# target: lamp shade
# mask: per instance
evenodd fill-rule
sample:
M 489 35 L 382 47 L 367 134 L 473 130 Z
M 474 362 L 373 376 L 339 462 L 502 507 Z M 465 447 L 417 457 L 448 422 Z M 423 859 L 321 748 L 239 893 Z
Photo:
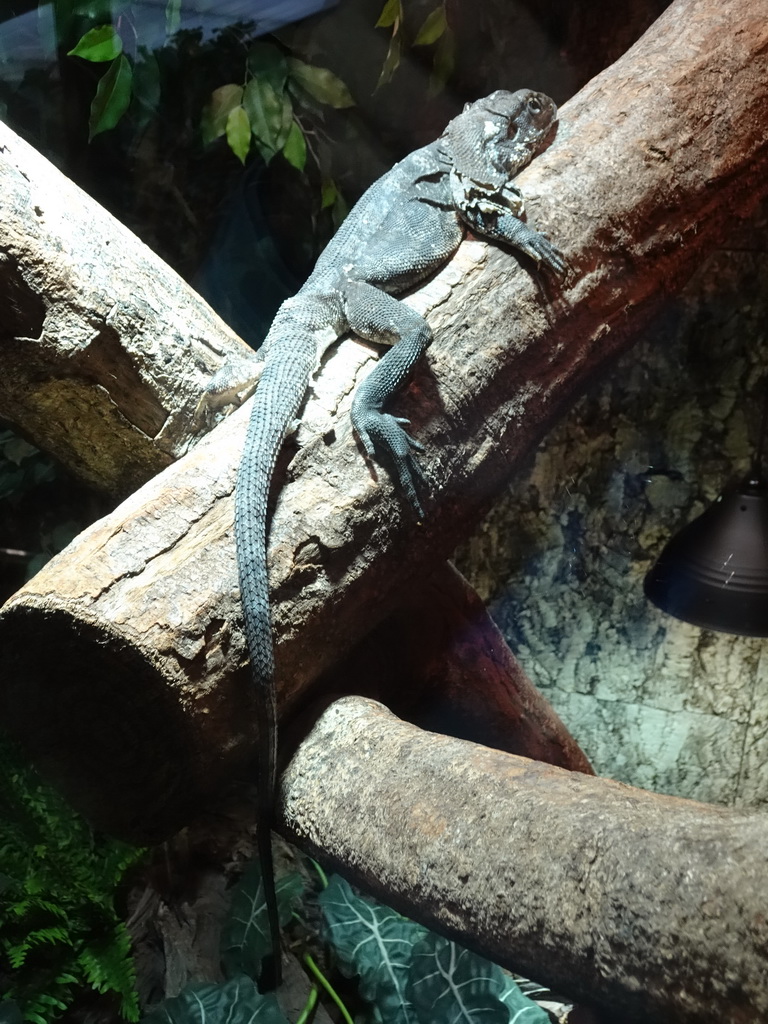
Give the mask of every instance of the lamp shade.
M 700 516 L 676 534 L 668 543 L 656 563 L 646 576 L 644 587 L 646 596 L 662 610 L 681 620 L 710 629 L 750 636 L 768 636 L 768 484 L 760 477 L 753 475 L 726 491 Z

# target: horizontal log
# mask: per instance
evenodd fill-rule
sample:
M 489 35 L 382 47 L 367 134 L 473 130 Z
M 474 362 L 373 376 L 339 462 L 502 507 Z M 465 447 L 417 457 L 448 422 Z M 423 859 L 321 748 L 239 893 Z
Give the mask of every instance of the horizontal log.
M 711 0 L 678 0 L 633 49 L 562 108 L 559 139 L 520 178 L 532 220 L 563 247 L 575 268 L 568 287 L 558 296 L 542 294 L 509 254 L 474 241 L 463 246 L 454 262 L 410 300 L 428 313 L 437 339 L 397 412 L 411 416 L 417 436 L 426 442 L 431 491 L 425 525 L 416 524 L 384 478 L 374 479 L 360 456 L 348 425 L 349 394 L 367 350 L 346 341 L 324 368 L 272 520 L 270 559 L 281 708 L 285 711 L 303 698 L 309 685 L 379 620 L 454 547 L 560 410 L 615 356 L 730 228 L 735 216 L 747 216 L 768 187 L 768 2 L 716 4 Z M 122 832 L 169 829 L 248 757 L 255 739 L 250 719 L 232 536 L 232 492 L 248 407 L 231 416 L 189 455 L 159 475 L 108 517 L 83 534 L 7 604 L 0 616 L 0 644 L 4 653 L 0 712 L 16 734 L 42 749 L 51 772 L 69 781 L 96 816 L 122 814 Z
M 507 967 L 606 1010 L 611 1021 L 652 1021 L 656 1024 L 756 1024 L 768 1018 L 768 816 L 652 794 L 615 782 L 570 772 L 441 735 L 426 733 L 396 719 L 380 705 L 362 698 L 346 698 L 329 707 L 296 752 L 281 779 L 284 832 L 289 838 L 388 904 Z

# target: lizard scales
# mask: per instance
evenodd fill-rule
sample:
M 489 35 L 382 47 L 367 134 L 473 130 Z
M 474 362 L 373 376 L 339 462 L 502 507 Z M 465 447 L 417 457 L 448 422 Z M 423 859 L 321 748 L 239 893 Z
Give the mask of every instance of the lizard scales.
M 270 836 L 276 783 L 277 719 L 267 566 L 268 494 L 277 456 L 329 340 L 351 330 L 363 338 L 393 345 L 357 390 L 353 401 L 351 421 L 368 457 L 383 459 L 417 514 L 422 514 L 418 491 L 424 480 L 414 453 L 422 448 L 406 431 L 407 422 L 384 411 L 384 404 L 401 386 L 432 338 L 425 319 L 393 297 L 428 276 L 453 256 L 468 228 L 478 235 L 510 244 L 560 276 L 566 271 L 563 257 L 547 238 L 522 221 L 523 198 L 511 180 L 546 145 L 558 118 L 554 102 L 542 94 L 522 89 L 514 93 L 499 91 L 464 108 L 438 140 L 410 154 L 370 187 L 355 206 L 319 258 L 313 273 L 297 294 L 282 304 L 262 347 L 263 370 L 256 389 L 236 485 L 235 533 L 244 625 L 254 684 L 254 700 L 259 729 L 257 838 L 273 951 L 263 962 L 259 982 L 262 992 L 280 985 L 281 955 Z M 214 403 L 216 391 L 231 393 L 225 366 L 214 378 L 209 390 Z

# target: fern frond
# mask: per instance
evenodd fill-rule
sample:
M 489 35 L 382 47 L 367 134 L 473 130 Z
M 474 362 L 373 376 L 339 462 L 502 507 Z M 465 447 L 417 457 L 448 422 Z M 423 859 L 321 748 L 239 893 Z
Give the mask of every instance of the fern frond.
M 134 963 L 131 954 L 131 942 L 130 937 L 124 925 L 119 924 L 114 929 L 111 941 L 103 943 L 98 947 L 83 948 L 78 956 L 78 962 L 89 985 L 99 992 L 114 992 L 121 997 L 120 1011 L 123 1018 L 129 1021 L 137 1021 L 139 1017 L 139 1005 L 135 985 L 136 980 Z
M 71 946 L 70 938 L 66 929 L 60 926 L 54 926 L 47 928 L 42 928 L 28 933 L 23 944 L 8 950 L 7 954 L 14 968 L 21 967 L 29 951 L 41 945 L 53 945 L 60 944 Z
M 71 1003 L 73 988 L 89 984 L 99 992 L 115 991 L 122 999 L 122 1014 L 126 1020 L 138 1020 L 138 1004 L 129 936 L 116 914 L 113 900 L 115 888 L 126 872 L 144 855 L 144 851 L 93 833 L 87 823 L 70 808 L 62 797 L 46 785 L 6 739 L 0 738 L 0 862 L 0 949 L 16 973 L 7 996 L 18 1001 L 29 1024 L 47 1024 Z

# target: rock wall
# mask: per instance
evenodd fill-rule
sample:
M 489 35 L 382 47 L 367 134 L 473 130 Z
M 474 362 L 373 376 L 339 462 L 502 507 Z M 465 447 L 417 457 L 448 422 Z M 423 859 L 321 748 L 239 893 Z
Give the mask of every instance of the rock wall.
M 711 259 L 647 334 L 547 437 L 527 475 L 517 478 L 474 537 L 457 553 L 457 565 L 488 602 L 490 611 L 536 684 L 553 704 L 601 774 L 657 791 L 726 804 L 768 804 L 768 640 L 733 636 L 700 629 L 667 617 L 644 598 L 641 581 L 670 535 L 704 509 L 728 482 L 746 472 L 760 420 L 762 387 L 768 380 L 768 257 L 759 234 L 737 239 Z

